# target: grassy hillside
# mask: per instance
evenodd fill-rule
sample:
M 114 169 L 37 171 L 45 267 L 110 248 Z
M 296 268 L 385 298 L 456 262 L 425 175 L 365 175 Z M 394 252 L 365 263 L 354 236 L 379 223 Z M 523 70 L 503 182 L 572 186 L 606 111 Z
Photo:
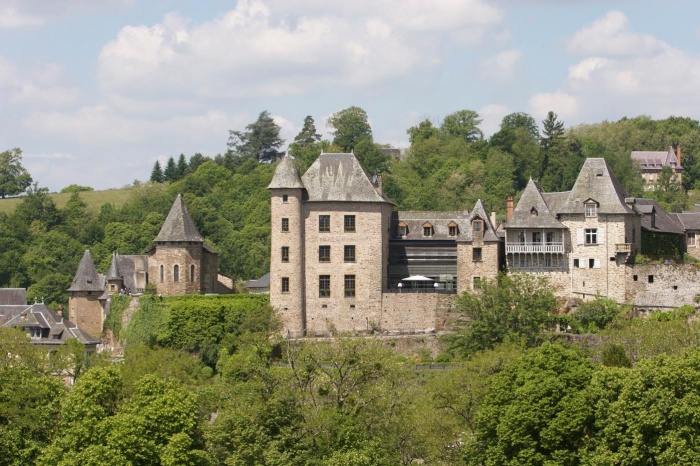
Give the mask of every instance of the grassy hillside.
M 116 207 L 123 205 L 129 199 L 132 188 L 124 188 L 120 189 L 113 189 L 101 191 L 81 192 L 80 195 L 87 205 L 89 210 L 93 212 L 98 212 L 101 206 L 106 203 L 110 203 Z M 0 199 L 0 212 L 4 212 L 10 214 L 21 200 L 21 196 L 16 198 Z M 70 197 L 72 193 L 53 193 L 49 195 L 56 204 L 58 208 L 63 208 Z

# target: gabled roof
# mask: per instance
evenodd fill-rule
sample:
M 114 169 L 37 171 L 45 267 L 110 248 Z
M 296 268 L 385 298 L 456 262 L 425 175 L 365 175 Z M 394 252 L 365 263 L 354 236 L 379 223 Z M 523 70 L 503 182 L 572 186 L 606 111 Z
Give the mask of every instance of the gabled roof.
M 564 203 L 558 210 L 556 214 L 584 214 L 584 201 L 588 199 L 595 200 L 598 204 L 598 214 L 631 214 L 635 212 L 624 202 L 627 195 L 624 189 L 603 158 L 588 158 L 584 163 L 573 187 Z
M 450 223 L 456 224 L 460 233 L 469 229 L 468 219 L 469 215 L 469 211 L 396 211 L 392 213 L 390 238 L 400 240 L 419 240 L 423 241 L 438 240 L 456 240 L 459 236 L 449 236 L 449 227 Z M 423 235 L 423 227 L 426 222 L 432 226 L 433 230 L 432 236 L 427 237 Z M 407 235 L 402 237 L 397 235 L 399 223 L 407 226 Z
M 641 220 L 641 226 L 643 230 L 651 232 L 683 234 L 684 228 L 682 223 L 679 218 L 679 214 L 669 214 L 655 199 L 641 198 L 635 198 L 634 203 L 635 209 L 644 215 Z
M 98 275 L 89 249 L 85 250 L 85 251 L 73 280 L 72 284 L 68 291 L 103 291 L 104 285 L 103 280 Z
M 285 154 L 276 168 L 271 182 L 267 189 L 286 188 L 304 188 L 300 177 L 299 170 L 289 155 Z
M 512 228 L 550 228 L 561 229 L 566 228 L 556 217 L 556 211 L 551 210 L 545 199 L 539 184 L 533 180 L 530 179 L 510 219 L 504 227 L 507 229 Z M 559 204 L 567 193 L 552 193 L 546 197 L 552 202 Z
M 38 327 L 44 329 L 49 329 L 49 334 L 48 338 L 32 338 L 32 343 L 42 345 L 57 345 L 64 344 L 68 339 L 75 338 L 83 344 L 92 345 L 99 344 L 101 340 L 87 333 L 72 322 L 65 319 L 61 316 L 51 310 L 42 303 L 37 303 L 32 305 L 16 306 L 8 306 L 0 305 L 0 325 L 7 327 Z
M 472 221 L 477 218 L 477 217 L 484 221 L 483 230 L 483 242 L 497 242 L 501 240 L 496 233 L 496 229 L 487 214 L 481 199 L 478 199 L 474 208 L 467 218 L 467 228 L 460 232 L 458 241 L 473 241 Z
M 672 166 L 677 170 L 682 170 L 676 154 L 673 147 L 670 145 L 667 151 L 632 151 L 631 154 L 632 159 L 640 163 L 642 170 L 660 170 L 664 166 Z
M 395 204 L 391 200 L 380 193 L 354 155 L 346 153 L 326 153 L 319 156 L 302 177 L 302 182 L 308 193 L 308 201 L 378 202 Z
M 685 212 L 676 214 L 683 227 L 685 231 L 692 230 L 700 230 L 700 212 Z
M 178 194 L 164 223 L 158 235 L 154 240 L 156 242 L 202 242 L 203 239 L 197 229 L 193 220 L 186 207 L 182 198 L 181 194 Z
M 248 280 L 246 283 L 245 288 L 269 288 L 270 284 L 270 273 L 268 273 L 256 280 Z

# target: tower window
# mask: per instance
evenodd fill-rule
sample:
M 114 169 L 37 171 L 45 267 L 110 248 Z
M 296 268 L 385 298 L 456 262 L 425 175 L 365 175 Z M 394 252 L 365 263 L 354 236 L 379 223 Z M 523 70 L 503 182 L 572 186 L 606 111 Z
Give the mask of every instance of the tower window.
M 330 275 L 320 275 L 319 278 L 319 297 L 330 297 Z
M 284 293 L 288 293 L 289 291 L 289 277 L 282 277 L 281 280 L 281 292 Z
M 287 203 L 288 201 L 288 196 L 289 195 L 286 194 L 282 195 L 282 201 L 283 203 Z
M 179 265 L 174 265 L 173 270 L 173 281 L 175 282 L 179 282 Z
M 356 258 L 355 253 L 355 245 L 345 245 L 344 248 L 344 261 L 347 262 L 355 262 Z
M 322 232 L 329 232 L 331 231 L 330 224 L 330 215 L 319 215 L 319 231 Z
M 475 232 L 479 232 L 482 231 L 482 227 L 483 225 L 481 220 L 476 220 L 474 221 L 473 222 L 473 229 Z
M 596 228 L 593 228 L 589 229 L 585 229 L 585 244 L 597 244 L 597 230 Z
M 189 275 L 190 281 L 192 284 L 195 280 L 195 265 L 190 265 L 190 273 Z
M 345 275 L 344 280 L 344 284 L 345 292 L 344 290 L 345 297 L 355 297 L 355 275 Z
M 289 230 L 289 219 L 287 218 L 282 218 L 281 221 L 281 228 L 283 232 L 288 232 Z
M 284 262 L 289 262 L 289 247 L 287 246 L 283 246 L 281 249 L 281 261 Z
M 482 261 L 482 248 L 478 247 L 474 247 L 472 251 L 473 251 L 473 260 L 474 262 L 478 262 Z
M 355 220 L 355 215 L 345 215 L 344 218 L 344 231 L 347 232 L 354 232 L 356 231 Z
M 330 257 L 330 249 L 331 249 L 330 245 L 322 245 L 320 246 L 319 247 L 319 262 L 330 262 L 331 258 Z

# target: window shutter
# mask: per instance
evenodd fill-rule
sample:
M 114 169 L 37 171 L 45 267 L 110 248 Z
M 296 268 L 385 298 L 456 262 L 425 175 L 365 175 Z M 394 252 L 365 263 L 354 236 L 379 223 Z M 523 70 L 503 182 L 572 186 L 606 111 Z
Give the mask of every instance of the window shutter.
M 584 229 L 582 228 L 578 228 L 577 231 L 577 244 L 582 245 L 580 244 L 584 244 Z
M 593 268 L 597 268 L 596 269 L 600 268 L 600 260 L 598 259 L 594 259 L 594 263 Z
M 597 240 L 598 244 L 604 244 L 605 242 L 605 228 L 598 228 L 597 233 Z
M 585 259 L 580 259 L 579 264 L 579 268 L 583 269 L 587 268 L 587 260 Z

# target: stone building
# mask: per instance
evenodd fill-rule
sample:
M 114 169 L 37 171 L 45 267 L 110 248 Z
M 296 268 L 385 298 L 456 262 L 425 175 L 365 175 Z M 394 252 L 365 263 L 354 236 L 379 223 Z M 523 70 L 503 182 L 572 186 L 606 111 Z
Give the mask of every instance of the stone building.
M 667 151 L 631 151 L 631 158 L 640 164 L 641 173 L 647 189 L 653 189 L 654 184 L 658 182 L 659 178 L 659 174 L 664 167 L 670 167 L 674 175 L 674 181 L 681 183 L 683 167 L 681 165 L 681 147 L 679 144 L 676 150 L 670 145 Z
M 218 274 L 218 253 L 205 243 L 183 201 L 181 195 L 178 194 L 160 231 L 154 240 L 152 248 L 145 255 L 120 255 L 114 252 L 108 272 L 103 276 L 97 273 L 90 251 L 86 250 L 69 290 L 69 316 L 79 326 L 94 335 L 101 335 L 105 316 L 109 309 L 110 295 L 118 292 L 136 295 L 143 293 L 147 284 L 152 283 L 160 294 L 171 295 L 232 292 L 231 280 Z
M 381 178 L 370 179 L 353 154 L 322 154 L 302 177 L 289 156 L 280 161 L 270 185 L 272 218 L 270 288 L 270 302 L 281 314 L 285 334 L 292 337 L 363 331 L 410 332 L 440 329 L 457 292 L 478 291 L 481 281 L 494 279 L 501 270 L 545 276 L 556 295 L 564 299 L 601 296 L 644 306 L 669 307 L 679 305 L 691 295 L 700 294 L 700 284 L 691 271 L 680 268 L 654 271 L 654 267 L 666 267 L 679 261 L 685 237 L 690 245 L 692 231 L 683 228 L 683 222 L 691 223 L 692 214 L 669 214 L 654 200 L 629 197 L 603 158 L 586 160 L 570 192 L 545 193 L 536 181 L 530 180 L 516 207 L 509 201 L 509 221 L 498 225 L 479 200 L 472 210 L 448 212 L 395 212 L 394 203 L 382 193 Z M 672 245 L 670 256 L 662 265 L 639 267 L 634 265 L 635 256 L 657 246 L 657 242 Z M 681 292 L 677 292 L 684 277 L 692 280 Z M 700 213 L 692 226 L 700 226 Z

